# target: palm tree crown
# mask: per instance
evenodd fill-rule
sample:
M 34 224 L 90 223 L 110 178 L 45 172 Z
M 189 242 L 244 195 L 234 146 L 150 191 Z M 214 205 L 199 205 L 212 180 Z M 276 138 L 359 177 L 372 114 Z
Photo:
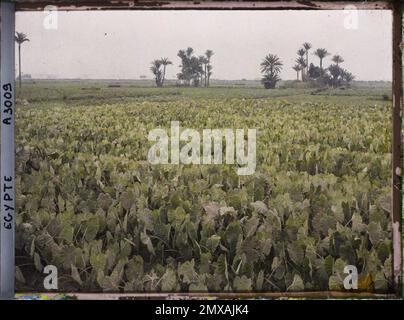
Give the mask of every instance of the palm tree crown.
M 310 43 L 306 42 L 304 43 L 303 44 L 303 48 L 304 48 L 306 52 L 310 50 L 312 47 L 312 45 Z
M 325 58 L 326 56 L 330 55 L 327 50 L 323 48 L 321 48 L 317 49 L 314 53 L 315 55 L 321 59 Z
M 339 55 L 334 55 L 332 59 L 333 62 L 336 63 L 337 67 L 339 64 L 344 62 L 344 59 Z
M 261 72 L 266 73 L 271 73 L 271 74 L 275 73 L 279 73 L 283 64 L 277 56 L 272 54 L 268 54 L 264 59 L 262 63 L 261 64 Z
M 304 56 L 306 52 L 305 49 L 302 48 L 297 51 L 298 56 L 303 57 Z
M 186 53 L 188 57 L 189 56 L 190 57 L 193 53 L 194 52 L 193 48 L 189 47 L 186 49 Z
M 296 59 L 296 63 L 302 68 L 300 69 L 303 69 L 307 67 L 305 59 L 302 57 L 298 57 L 300 58 Z
M 15 40 L 19 45 L 27 41 L 30 41 L 25 33 L 20 32 L 16 32 L 15 39 Z
M 314 53 L 320 60 L 320 68 L 322 71 L 322 60 L 327 56 L 331 54 L 327 51 L 327 50 L 323 48 L 321 48 L 317 49 Z
M 211 50 L 206 50 L 205 54 L 208 60 L 210 61 L 210 59 L 214 54 L 215 53 Z
M 163 66 L 171 65 L 173 63 L 167 58 L 161 58 L 160 61 Z

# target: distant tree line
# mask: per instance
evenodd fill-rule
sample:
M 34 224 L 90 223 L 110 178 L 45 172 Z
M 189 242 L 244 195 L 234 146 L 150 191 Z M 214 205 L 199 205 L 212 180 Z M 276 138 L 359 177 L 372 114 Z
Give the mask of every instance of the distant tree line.
M 193 48 L 189 47 L 186 50 L 179 50 L 177 55 L 181 60 L 181 64 L 178 66 L 182 69 L 177 75 L 180 84 L 184 86 L 205 87 L 209 87 L 213 68 L 211 63 L 211 59 L 214 54 L 212 50 L 206 50 L 205 55 L 195 56 Z M 167 58 L 160 58 L 162 59 L 157 59 L 152 62 L 150 69 L 154 76 L 154 79 L 157 87 L 163 87 L 166 76 L 166 67 L 173 63 Z
M 296 81 L 311 82 L 318 86 L 325 86 L 334 87 L 349 86 L 354 79 L 355 78 L 353 74 L 339 65 L 345 61 L 341 56 L 337 54 L 332 57 L 332 63 L 327 68 L 323 68 L 323 63 L 325 58 L 331 54 L 325 48 L 319 48 L 314 51 L 314 55 L 318 57 L 319 61 L 319 66 L 314 65 L 311 61 L 309 65 L 309 52 L 312 47 L 311 43 L 305 42 L 297 52 L 296 64 L 292 67 L 296 72 Z M 280 74 L 283 64 L 278 56 L 273 54 L 268 54 L 261 63 L 262 82 L 265 88 L 270 89 L 275 88 L 277 82 L 280 81 Z
M 324 87 L 324 86 L 335 87 L 348 86 L 355 78 L 353 74 L 340 66 L 345 61 L 341 56 L 337 54 L 332 57 L 332 63 L 326 68 L 323 67 L 324 60 L 331 54 L 324 48 L 318 48 L 313 53 L 319 60 L 319 66 L 309 61 L 309 54 L 312 47 L 311 43 L 305 42 L 297 52 L 296 64 L 292 67 L 296 74 L 296 81 L 309 82 L 315 86 Z M 213 54 L 213 50 L 206 50 L 204 55 L 195 55 L 193 48 L 189 47 L 187 49 L 179 50 L 177 56 L 181 59 L 180 72 L 176 75 L 180 85 L 184 86 L 205 87 L 209 87 L 213 68 L 211 62 Z M 263 60 L 260 65 L 260 70 L 262 74 L 262 82 L 265 88 L 270 89 L 275 88 L 277 83 L 281 80 L 280 75 L 284 64 L 276 54 L 268 54 Z M 167 66 L 173 63 L 167 58 L 162 58 L 153 61 L 150 68 L 154 76 L 155 82 L 158 88 L 163 86 L 166 78 L 166 70 Z

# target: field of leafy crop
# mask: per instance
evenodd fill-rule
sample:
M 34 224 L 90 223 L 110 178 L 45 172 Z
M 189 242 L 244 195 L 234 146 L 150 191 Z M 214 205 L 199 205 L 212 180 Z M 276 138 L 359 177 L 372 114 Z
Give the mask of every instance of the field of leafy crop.
M 186 292 L 191 291 L 292 291 L 343 290 L 344 267 L 349 264 L 358 267 L 360 290 L 383 292 L 389 290 L 391 274 L 391 232 L 389 224 L 390 166 L 390 115 L 388 102 L 371 102 L 362 97 L 362 106 L 340 96 L 336 104 L 314 99 L 276 99 L 269 97 L 253 98 L 227 97 L 158 99 L 100 100 L 93 104 L 67 101 L 64 98 L 18 106 L 17 125 L 17 286 L 19 290 L 43 290 L 41 271 L 45 265 L 56 265 L 59 272 L 59 289 L 66 291 Z M 147 162 L 148 132 L 157 127 L 169 128 L 173 120 L 179 121 L 182 128 L 257 128 L 257 169 L 253 176 L 238 176 L 233 165 L 192 166 L 174 165 L 151 165 Z

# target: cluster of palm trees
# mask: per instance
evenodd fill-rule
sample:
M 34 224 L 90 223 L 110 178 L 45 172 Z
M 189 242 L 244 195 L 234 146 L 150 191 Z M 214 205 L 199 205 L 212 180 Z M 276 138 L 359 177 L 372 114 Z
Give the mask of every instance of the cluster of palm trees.
M 179 50 L 177 55 L 181 60 L 181 71 L 177 74 L 177 78 L 181 81 L 182 85 L 188 86 L 192 86 L 196 87 L 201 86 L 208 87 L 210 83 L 210 78 L 212 74 L 212 70 L 211 59 L 214 54 L 212 50 L 206 50 L 205 54 L 198 56 L 194 55 L 194 49 L 190 47 L 184 50 Z
M 335 87 L 348 84 L 355 78 L 349 71 L 340 67 L 340 64 L 344 62 L 344 60 L 341 56 L 337 54 L 332 57 L 333 64 L 332 64 L 326 69 L 323 68 L 323 60 L 331 54 L 324 48 L 319 48 L 314 51 L 314 55 L 319 58 L 319 68 L 312 63 L 309 64 L 309 52 L 312 47 L 311 43 L 305 42 L 297 52 L 296 64 L 292 68 L 297 72 L 297 81 L 299 81 L 299 72 L 301 75 L 301 81 L 310 81 L 315 80 L 322 85 L 327 85 Z
M 157 59 L 152 62 L 151 65 L 150 69 L 154 76 L 155 82 L 157 87 L 163 87 L 165 79 L 166 79 L 166 68 L 167 66 L 172 64 L 172 62 L 167 58 L 160 58 L 162 59 Z
M 335 87 L 339 87 L 344 85 L 348 85 L 355 79 L 354 75 L 345 69 L 340 67 L 339 64 L 343 62 L 344 60 L 339 55 L 335 55 L 332 60 L 335 63 L 330 65 L 327 69 L 328 73 L 326 75 L 326 79 L 329 85 Z
M 301 72 L 301 77 L 303 82 L 307 78 L 308 72 L 309 61 L 308 56 L 309 51 L 312 47 L 311 43 L 305 42 L 302 47 L 297 52 L 298 57 L 296 60 L 296 65 L 293 66 L 293 68 L 297 73 L 297 80 L 299 80 L 299 72 Z M 317 49 L 320 50 L 322 49 Z
M 314 55 L 319 58 L 319 66 L 316 66 L 312 63 L 309 64 L 309 53 L 312 47 L 311 43 L 305 42 L 297 52 L 296 64 L 292 67 L 296 72 L 298 82 L 300 73 L 302 82 L 309 81 L 317 86 L 328 86 L 337 87 L 350 84 L 355 78 L 350 72 L 340 66 L 345 61 L 341 56 L 337 54 L 332 57 L 333 64 L 324 69 L 323 64 L 324 59 L 331 54 L 325 48 L 319 48 L 314 51 Z M 284 64 L 276 54 L 268 54 L 263 60 L 260 66 L 263 76 L 261 80 L 265 88 L 270 89 L 275 88 L 276 83 L 280 81 L 280 73 Z
M 177 75 L 178 80 L 180 80 L 181 85 L 198 87 L 199 86 L 207 87 L 209 86 L 213 68 L 211 64 L 211 59 L 214 54 L 212 50 L 206 50 L 205 54 L 198 56 L 194 55 L 194 50 L 189 46 L 186 50 L 179 50 L 177 55 L 181 60 L 181 66 L 180 64 L 181 71 Z M 152 61 L 150 69 L 154 76 L 157 87 L 163 87 L 166 73 L 166 67 L 173 63 L 167 58 L 163 58 Z

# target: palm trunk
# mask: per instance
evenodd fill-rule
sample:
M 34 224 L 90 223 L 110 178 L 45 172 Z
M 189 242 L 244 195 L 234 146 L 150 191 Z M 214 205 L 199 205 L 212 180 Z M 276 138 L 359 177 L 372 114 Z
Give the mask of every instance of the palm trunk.
M 207 87 L 207 64 L 205 64 L 204 67 L 204 87 Z
M 306 74 L 310 73 L 309 72 L 308 56 L 308 51 L 306 51 Z
M 320 70 L 321 76 L 323 73 L 322 62 L 322 58 L 320 58 Z
M 209 59 L 207 66 L 207 87 L 211 86 L 210 85 L 210 77 L 209 72 L 210 72 L 208 67 L 210 67 L 210 61 Z
M 297 81 L 299 81 L 299 72 L 297 70 Z
M 19 43 L 18 47 L 19 57 L 19 86 L 21 89 L 22 84 L 21 75 L 21 46 Z
M 163 71 L 162 86 L 164 85 L 166 70 L 166 65 L 164 65 L 163 67 Z

